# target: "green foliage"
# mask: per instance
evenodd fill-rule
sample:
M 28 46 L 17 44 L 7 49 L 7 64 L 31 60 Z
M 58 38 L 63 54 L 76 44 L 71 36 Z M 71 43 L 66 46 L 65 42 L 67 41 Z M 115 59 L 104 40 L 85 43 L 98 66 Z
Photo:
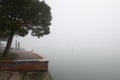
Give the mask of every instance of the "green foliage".
M 32 36 L 33 36 L 42 37 L 40 36 L 46 35 L 50 33 L 49 28 L 49 27 L 51 24 L 50 22 L 52 17 L 51 16 L 50 8 L 44 1 L 34 0 L 2 0 L 2 3 L 0 9 L 0 37 L 8 37 L 12 31 L 13 32 L 15 36 L 15 34 L 22 36 L 23 36 L 27 35 L 29 31 L 33 31 L 31 32 Z

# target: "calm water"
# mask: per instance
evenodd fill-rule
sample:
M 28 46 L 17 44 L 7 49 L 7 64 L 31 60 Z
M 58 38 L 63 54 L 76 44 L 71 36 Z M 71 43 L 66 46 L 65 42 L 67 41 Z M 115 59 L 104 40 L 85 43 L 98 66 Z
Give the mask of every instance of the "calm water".
M 50 59 L 50 69 L 49 69 L 54 80 L 120 80 L 120 53 L 119 55 L 118 51 L 108 50 L 90 50 L 88 49 L 86 50 L 74 48 L 74 46 L 70 47 L 72 48 L 67 48 L 51 49 L 47 49 L 47 51 L 42 51 L 46 54 L 43 55 Z

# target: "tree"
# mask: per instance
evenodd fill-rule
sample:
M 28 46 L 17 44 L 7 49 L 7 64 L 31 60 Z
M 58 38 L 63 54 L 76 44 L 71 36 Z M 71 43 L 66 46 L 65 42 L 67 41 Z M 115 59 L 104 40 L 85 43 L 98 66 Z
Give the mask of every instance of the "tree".
M 1 1 L 0 10 L 0 37 L 3 37 L 8 38 L 7 44 L 5 49 L 3 53 L 3 57 L 6 57 L 7 56 L 10 49 L 11 45 L 14 35 L 24 36 L 27 35 L 29 31 L 31 31 L 31 35 L 34 36 L 41 37 L 50 33 L 49 27 L 51 24 L 51 18 L 52 20 L 50 8 L 45 2 L 46 1 L 32 0 L 3 0 Z

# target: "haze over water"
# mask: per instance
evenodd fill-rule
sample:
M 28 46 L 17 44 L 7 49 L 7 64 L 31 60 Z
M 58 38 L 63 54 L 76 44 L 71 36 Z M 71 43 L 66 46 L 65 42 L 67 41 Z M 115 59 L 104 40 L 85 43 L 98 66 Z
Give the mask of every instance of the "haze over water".
M 119 6 L 120 2 L 119 0 L 56 0 L 58 1 L 52 0 L 46 0 L 46 1 L 51 7 L 53 17 L 52 24 L 50 27 L 51 31 L 51 33 L 50 34 L 39 39 L 35 37 L 32 37 L 29 35 L 23 38 L 19 37 L 16 38 L 21 42 L 21 46 L 24 48 L 37 52 L 44 56 L 50 60 L 49 69 L 52 76 L 54 80 L 120 80 L 120 4 Z M 15 41 L 16 37 L 14 40 Z

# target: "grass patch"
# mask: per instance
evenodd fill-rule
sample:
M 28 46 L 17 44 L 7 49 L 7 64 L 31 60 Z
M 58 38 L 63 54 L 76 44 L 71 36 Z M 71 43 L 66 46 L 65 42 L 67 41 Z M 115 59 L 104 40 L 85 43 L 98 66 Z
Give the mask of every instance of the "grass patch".
M 0 60 L 12 60 L 17 59 L 15 58 L 19 56 L 15 53 L 10 51 L 11 52 L 9 52 L 7 57 L 2 57 L 3 50 L 0 50 Z

